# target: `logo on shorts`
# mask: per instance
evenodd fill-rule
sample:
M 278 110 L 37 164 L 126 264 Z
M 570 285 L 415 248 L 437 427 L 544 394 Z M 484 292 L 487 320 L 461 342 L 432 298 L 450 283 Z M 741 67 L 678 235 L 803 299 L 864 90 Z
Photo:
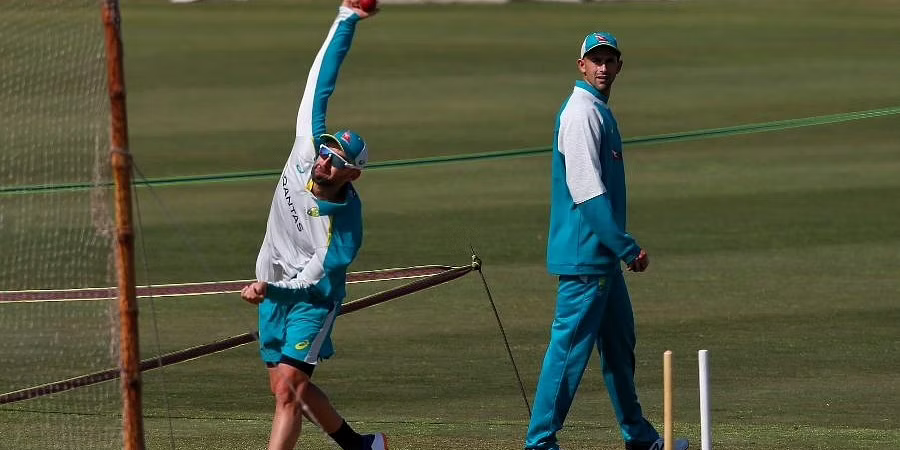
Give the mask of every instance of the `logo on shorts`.
M 309 345 L 309 341 L 307 340 L 300 342 L 295 345 L 295 349 L 298 350 L 302 350 L 306 349 Z

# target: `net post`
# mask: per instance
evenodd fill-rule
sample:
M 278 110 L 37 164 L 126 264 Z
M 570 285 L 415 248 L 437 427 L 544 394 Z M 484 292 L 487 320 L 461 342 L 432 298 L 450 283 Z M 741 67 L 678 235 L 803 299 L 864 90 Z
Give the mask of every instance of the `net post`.
M 132 177 L 132 163 L 128 145 L 125 81 L 123 63 L 123 49 L 121 37 L 121 16 L 118 0 L 104 0 L 102 13 L 105 32 L 108 84 L 110 103 L 110 158 L 115 184 L 116 238 L 116 251 L 119 319 L 120 323 L 120 366 L 123 396 L 123 424 L 124 446 L 125 450 L 144 450 L 141 396 L 142 392 L 138 332 L 138 306 L 136 300 L 134 257 L 134 236 L 131 191 Z

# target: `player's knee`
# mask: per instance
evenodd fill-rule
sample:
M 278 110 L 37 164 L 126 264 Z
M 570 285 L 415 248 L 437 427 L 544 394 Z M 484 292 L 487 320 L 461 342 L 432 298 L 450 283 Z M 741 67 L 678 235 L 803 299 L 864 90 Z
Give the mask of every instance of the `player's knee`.
M 310 381 L 308 377 L 304 374 L 296 377 L 280 377 L 274 380 L 272 384 L 272 391 L 278 404 L 285 405 L 291 405 L 300 403 L 304 392 L 309 385 Z

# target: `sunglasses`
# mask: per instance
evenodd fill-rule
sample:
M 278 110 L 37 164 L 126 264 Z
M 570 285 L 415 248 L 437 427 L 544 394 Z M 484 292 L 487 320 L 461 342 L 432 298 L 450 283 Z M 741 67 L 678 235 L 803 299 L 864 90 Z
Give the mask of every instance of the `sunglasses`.
M 357 168 L 357 166 L 348 161 L 343 157 L 325 144 L 321 144 L 319 148 L 319 155 L 323 160 L 326 159 L 331 158 L 331 162 L 332 166 L 338 169 L 348 168 L 353 169 Z

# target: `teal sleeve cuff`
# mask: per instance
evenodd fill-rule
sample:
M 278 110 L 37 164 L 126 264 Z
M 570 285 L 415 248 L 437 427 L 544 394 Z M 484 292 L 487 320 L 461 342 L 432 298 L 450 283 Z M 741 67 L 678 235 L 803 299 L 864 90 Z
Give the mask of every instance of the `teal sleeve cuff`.
M 599 238 L 602 244 L 612 251 L 619 258 L 629 265 L 637 256 L 641 250 L 633 237 L 622 230 L 614 220 L 612 209 L 606 196 L 600 195 L 577 205 L 578 209 L 591 229 Z
M 280 287 L 271 283 L 267 283 L 266 293 L 266 297 L 277 303 L 296 303 L 304 301 L 308 298 L 308 294 L 305 289 L 297 289 Z
M 361 18 L 357 13 L 350 8 L 343 6 L 338 6 L 338 13 L 339 19 L 342 15 L 345 17 L 341 19 L 341 22 L 349 22 L 350 24 L 354 24 L 358 22 Z

